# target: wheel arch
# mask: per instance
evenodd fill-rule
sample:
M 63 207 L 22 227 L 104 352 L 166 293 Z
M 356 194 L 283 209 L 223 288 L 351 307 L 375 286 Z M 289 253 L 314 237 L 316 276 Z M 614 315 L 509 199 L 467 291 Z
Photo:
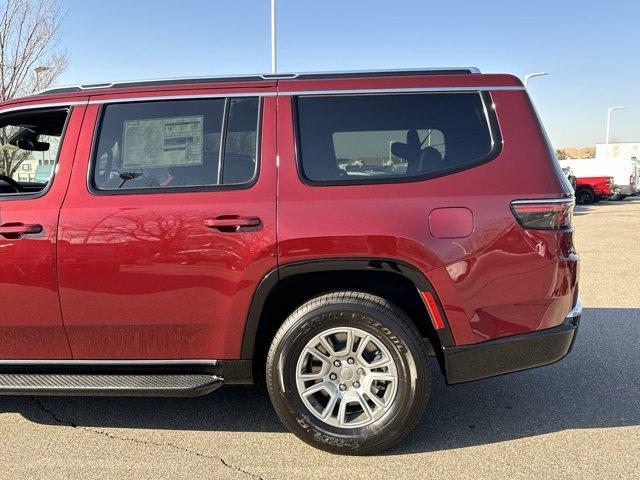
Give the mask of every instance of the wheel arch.
M 403 309 L 421 332 L 424 338 L 428 339 L 444 373 L 443 346 L 454 346 L 452 334 L 443 309 L 434 287 L 424 274 L 414 267 L 402 261 L 382 258 L 332 258 L 297 262 L 281 265 L 265 275 L 254 292 L 245 327 L 242 349 L 242 359 L 257 361 L 266 355 L 271 339 L 288 314 L 306 300 L 320 294 L 345 288 L 352 288 L 383 296 Z M 432 316 L 422 296 L 422 292 L 428 292 L 435 300 L 438 311 L 445 328 L 435 329 Z

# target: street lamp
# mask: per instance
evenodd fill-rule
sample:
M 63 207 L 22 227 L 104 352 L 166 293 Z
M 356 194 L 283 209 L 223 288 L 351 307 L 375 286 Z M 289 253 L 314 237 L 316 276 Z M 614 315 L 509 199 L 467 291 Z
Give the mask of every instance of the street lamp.
M 529 79 L 536 77 L 549 75 L 548 74 L 547 72 L 535 72 L 537 73 L 533 73 L 525 74 L 524 80 L 524 84 L 525 88 L 529 85 L 528 84 Z
M 272 74 L 277 74 L 276 44 L 276 0 L 271 0 L 271 46 Z
M 34 67 L 34 71 L 36 76 L 36 90 L 37 90 L 39 86 L 40 81 L 39 83 L 40 74 L 52 69 L 48 66 L 40 66 Z
M 613 111 L 625 109 L 625 107 L 623 106 L 618 106 L 614 107 L 608 107 L 607 122 L 606 139 L 606 143 L 609 144 L 610 142 L 610 129 L 611 115 Z

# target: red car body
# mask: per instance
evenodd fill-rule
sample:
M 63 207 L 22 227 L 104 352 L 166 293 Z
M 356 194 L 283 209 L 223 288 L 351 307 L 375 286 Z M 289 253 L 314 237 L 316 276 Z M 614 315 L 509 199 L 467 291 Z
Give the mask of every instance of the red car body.
M 578 259 L 572 244 L 573 229 L 527 229 L 514 216 L 513 201 L 565 201 L 572 193 L 553 157 L 525 90 L 518 79 L 509 75 L 403 73 L 395 75 L 348 76 L 141 84 L 54 92 L 0 104 L 0 113 L 57 104 L 71 107 L 53 183 L 44 196 L 0 200 L 0 226 L 41 224 L 42 234 L 0 238 L 0 300 L 2 304 L 0 359 L 31 360 L 207 360 L 244 362 L 242 375 L 225 374 L 227 383 L 251 381 L 251 362 L 261 343 L 269 343 L 262 314 L 279 283 L 292 278 L 304 279 L 315 272 L 394 272 L 410 279 L 424 299 L 420 320 L 426 335 L 434 335 L 447 379 L 454 383 L 551 362 L 567 354 L 568 344 L 548 359 L 489 366 L 478 360 L 480 372 L 460 373 L 443 350 L 463 357 L 470 347 L 513 336 L 530 335 L 559 328 L 577 303 Z M 449 175 L 414 182 L 315 186 L 302 181 L 298 168 L 293 99 L 300 94 L 389 91 L 397 89 L 458 91 L 485 89 L 490 93 L 503 141 L 495 159 Z M 93 192 L 87 182 L 95 137 L 104 105 L 114 102 L 248 95 L 261 97 L 259 175 L 248 188 L 110 195 Z M 239 228 L 233 232 L 207 228 L 207 220 L 260 218 L 260 228 Z M 599 195 L 607 195 L 603 182 Z

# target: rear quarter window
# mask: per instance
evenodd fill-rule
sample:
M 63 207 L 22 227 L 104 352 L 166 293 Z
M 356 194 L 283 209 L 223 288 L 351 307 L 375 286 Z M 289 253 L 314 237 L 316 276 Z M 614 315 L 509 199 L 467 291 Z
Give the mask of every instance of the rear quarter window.
M 312 184 L 377 183 L 426 179 L 460 171 L 491 160 L 499 153 L 501 143 L 489 95 L 484 92 L 457 92 L 449 93 L 319 96 L 302 96 L 295 100 L 300 171 L 305 181 Z

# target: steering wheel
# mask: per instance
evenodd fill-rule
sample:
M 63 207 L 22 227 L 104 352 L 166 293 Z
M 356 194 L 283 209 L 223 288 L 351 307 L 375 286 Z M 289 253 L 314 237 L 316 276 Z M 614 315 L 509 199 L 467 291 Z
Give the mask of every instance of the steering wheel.
M 21 193 L 23 190 L 21 185 L 11 177 L 4 175 L 0 175 L 0 182 L 3 182 L 9 185 L 10 187 L 14 189 L 15 193 Z

